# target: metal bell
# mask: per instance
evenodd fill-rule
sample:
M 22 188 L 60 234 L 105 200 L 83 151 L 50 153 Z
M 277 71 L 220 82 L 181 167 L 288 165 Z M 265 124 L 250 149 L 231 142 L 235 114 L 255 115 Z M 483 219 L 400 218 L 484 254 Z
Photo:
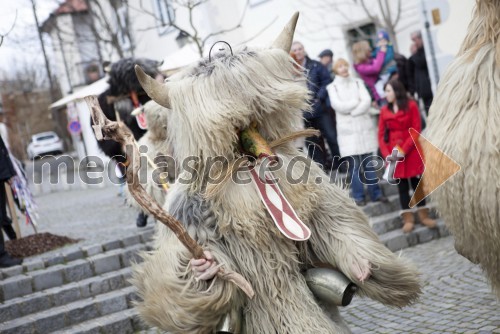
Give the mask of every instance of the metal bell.
M 357 286 L 353 283 L 342 273 L 336 270 L 325 268 L 314 268 L 308 269 L 304 276 L 308 285 L 308 286 L 315 296 L 319 300 L 339 306 L 346 306 L 350 304 L 354 295 L 357 290 Z
M 241 312 L 238 310 L 232 310 L 232 311 L 224 315 L 219 323 L 216 328 L 216 334 L 241 334 Z

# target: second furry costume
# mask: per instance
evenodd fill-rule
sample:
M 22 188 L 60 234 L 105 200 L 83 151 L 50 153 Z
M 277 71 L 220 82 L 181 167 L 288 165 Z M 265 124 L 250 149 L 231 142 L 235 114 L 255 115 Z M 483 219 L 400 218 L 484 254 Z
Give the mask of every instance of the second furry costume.
M 166 187 L 161 186 L 175 180 L 175 161 L 173 160 L 172 153 L 167 144 L 167 122 L 168 110 L 153 101 L 149 101 L 134 113 L 143 112 L 146 118 L 148 126 L 148 131 L 139 139 L 138 144 L 141 152 L 145 152 L 143 160 L 148 160 L 141 163 L 141 169 L 139 173 L 140 182 L 144 185 L 146 192 L 150 195 L 161 205 L 165 204 L 166 192 Z M 142 209 L 130 194 L 128 187 L 125 189 L 127 196 L 127 201 L 134 207 L 142 211 Z
M 147 132 L 144 126 L 140 126 L 137 117 L 131 114 L 132 111 L 150 100 L 149 96 L 145 93 L 136 76 L 133 68 L 137 64 L 141 65 L 148 74 L 155 77 L 159 74 L 158 69 L 159 63 L 153 60 L 144 58 L 124 58 L 112 64 L 109 71 L 109 88 L 98 97 L 99 103 L 104 113 L 109 120 L 116 121 L 118 117 L 132 132 L 137 141 Z M 126 174 L 123 165 L 126 161 L 125 154 L 120 144 L 111 140 L 98 141 L 99 148 L 109 157 L 113 159 L 117 162 L 122 174 Z M 141 227 L 147 225 L 147 215 L 140 211 L 136 221 L 137 225 Z
M 156 249 L 145 256 L 144 262 L 134 267 L 133 281 L 142 300 L 137 306 L 142 318 L 150 324 L 172 333 L 213 333 L 218 322 L 231 310 L 243 309 L 245 334 L 264 334 L 345 333 L 349 332 L 335 305 L 321 305 L 309 290 L 302 272 L 320 262 L 338 269 L 359 286 L 361 295 L 395 307 L 402 307 L 415 301 L 421 292 L 417 271 L 402 258 L 395 255 L 383 245 L 368 224 L 368 218 L 340 188 L 328 182 L 328 176 L 288 142 L 275 149 L 275 153 L 288 169 L 282 168 L 274 174 L 285 197 L 311 231 L 309 241 L 297 242 L 284 236 L 276 227 L 252 183 L 226 182 L 208 199 L 204 192 L 204 179 L 210 171 L 207 160 L 221 156 L 231 163 L 244 155 L 238 148 L 239 130 L 255 124 L 262 137 L 271 142 L 289 135 L 305 110 L 309 109 L 305 75 L 297 70 L 289 52 L 298 15 L 296 14 L 271 47 L 261 49 L 247 48 L 205 59 L 173 76 L 163 85 L 139 71 L 138 75 L 144 88 L 155 101 L 169 109 L 168 137 L 179 162 L 191 161 L 194 169 L 182 171 L 167 197 L 166 210 L 185 225 L 190 235 L 214 255 L 216 261 L 226 268 L 242 274 L 253 287 L 256 296 L 250 300 L 231 283 L 220 279 L 213 281 L 196 281 L 188 265 L 192 256 L 170 230 L 161 225 L 156 235 Z M 306 171 L 310 177 L 302 182 L 286 182 L 290 178 L 299 179 Z M 358 278 L 363 271 L 370 271 L 370 277 L 362 283 Z M 248 181 L 249 171 L 237 172 Z M 298 157 L 303 158 L 305 163 L 292 162 Z
M 432 193 L 432 197 L 440 213 L 455 239 L 455 249 L 462 255 L 483 268 L 496 294 L 500 299 L 500 127 L 500 0 L 477 0 L 475 10 L 464 41 L 456 58 L 448 67 L 440 82 L 433 102 L 429 112 L 428 125 L 425 134 L 430 142 L 456 161 L 461 167 L 460 171 Z M 444 179 L 440 173 L 446 173 L 446 166 L 441 164 L 442 154 L 433 149 L 427 149 L 424 143 L 426 162 L 440 168 L 429 168 L 427 178 L 428 182 L 437 186 Z

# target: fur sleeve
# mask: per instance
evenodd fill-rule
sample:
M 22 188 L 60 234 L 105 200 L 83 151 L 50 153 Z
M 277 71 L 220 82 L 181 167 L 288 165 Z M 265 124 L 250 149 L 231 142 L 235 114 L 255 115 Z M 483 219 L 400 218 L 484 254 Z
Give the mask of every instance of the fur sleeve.
M 136 304 L 141 317 L 149 324 L 171 333 L 211 333 L 224 314 L 233 308 L 241 306 L 239 303 L 243 300 L 241 293 L 233 284 L 218 278 L 211 281 L 195 281 L 194 276 L 189 266 L 189 262 L 192 256 L 171 231 L 166 226 L 160 225 L 156 233 L 155 246 L 156 250 L 143 255 L 144 263 L 134 266 L 133 283 L 137 288 L 141 301 Z M 229 270 L 235 270 L 235 266 L 230 259 L 223 240 L 218 233 L 216 219 L 208 203 L 201 198 L 188 196 L 176 186 L 172 187 L 169 193 L 166 206 L 168 212 L 185 225 L 188 232 L 206 250 L 210 250 L 218 264 L 222 264 Z
M 172 333 L 211 333 L 224 314 L 234 307 L 238 307 L 235 301 L 242 298 L 234 298 L 239 292 L 233 284 L 218 278 L 213 281 L 202 281 L 196 282 L 188 264 L 191 258 L 190 254 L 178 240 L 174 234 L 170 233 L 169 239 L 163 237 L 163 244 L 158 250 L 145 254 L 143 264 L 135 265 L 132 282 L 138 289 L 138 294 L 141 300 L 135 304 L 142 319 L 151 325 Z M 226 268 L 230 269 L 230 261 L 216 245 L 213 244 L 205 248 L 212 252 L 218 263 L 224 263 Z
M 315 209 L 310 224 L 312 234 L 310 241 L 314 254 L 320 262 L 329 264 L 343 272 L 350 280 L 358 285 L 360 295 L 368 297 L 389 306 L 403 307 L 416 301 L 420 293 L 419 275 L 415 268 L 401 257 L 396 256 L 379 241 L 378 237 L 369 226 L 367 217 L 342 190 L 331 184 L 326 184 L 323 189 L 322 200 Z M 371 268 L 371 274 L 368 280 L 360 283 L 353 274 L 353 269 L 365 266 L 364 260 L 368 262 Z

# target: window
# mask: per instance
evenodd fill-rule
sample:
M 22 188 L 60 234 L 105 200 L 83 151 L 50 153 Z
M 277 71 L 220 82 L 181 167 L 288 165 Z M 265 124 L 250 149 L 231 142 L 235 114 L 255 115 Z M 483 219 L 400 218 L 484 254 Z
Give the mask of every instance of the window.
M 124 5 L 123 5 L 117 9 L 117 13 L 118 37 L 119 42 L 123 49 L 127 51 L 131 49 L 131 42 L 129 36 L 127 32 L 129 28 L 128 25 L 128 11 L 126 6 Z
M 159 35 L 163 35 L 167 33 L 171 32 L 175 30 L 170 26 L 170 22 L 175 21 L 175 11 L 172 4 L 172 0 L 153 0 L 156 16 L 157 23 L 158 27 L 158 31 Z
M 88 64 L 85 64 L 84 69 L 85 82 L 86 84 L 90 84 L 96 81 L 101 78 L 100 67 L 97 63 L 92 63 Z
M 349 46 L 359 41 L 367 40 L 373 48 L 377 39 L 376 32 L 376 26 L 372 23 L 370 23 L 347 30 L 347 35 Z

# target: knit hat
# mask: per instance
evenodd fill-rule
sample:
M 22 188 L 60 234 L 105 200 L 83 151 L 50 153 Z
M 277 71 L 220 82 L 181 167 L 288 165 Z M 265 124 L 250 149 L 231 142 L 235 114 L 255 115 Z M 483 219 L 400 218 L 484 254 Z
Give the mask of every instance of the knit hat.
M 378 40 L 385 39 L 388 41 L 390 41 L 390 38 L 388 32 L 384 30 L 379 30 L 377 34 L 377 38 Z
M 318 57 L 321 58 L 327 56 L 329 56 L 333 58 L 333 53 L 330 49 L 326 49 L 324 50 L 320 53 Z

